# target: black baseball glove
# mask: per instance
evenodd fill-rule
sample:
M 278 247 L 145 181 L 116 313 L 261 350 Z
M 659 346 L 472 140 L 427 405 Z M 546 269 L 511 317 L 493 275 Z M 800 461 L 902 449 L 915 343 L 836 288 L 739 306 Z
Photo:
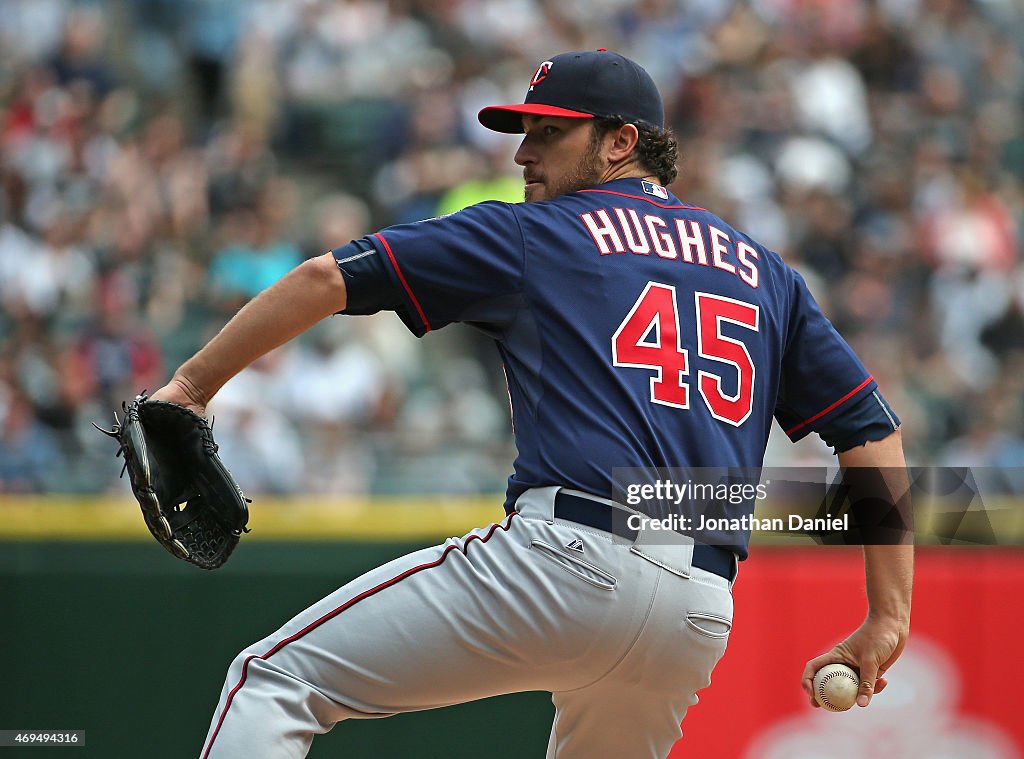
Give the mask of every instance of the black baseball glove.
M 99 430 L 119 441 L 118 456 L 123 455 L 130 482 L 150 532 L 172 554 L 204 569 L 216 569 L 227 560 L 246 528 L 249 502 L 218 456 L 210 424 L 196 413 L 175 403 L 151 400 L 143 393 L 130 402 L 122 404 L 124 419 L 116 419 L 113 430 Z

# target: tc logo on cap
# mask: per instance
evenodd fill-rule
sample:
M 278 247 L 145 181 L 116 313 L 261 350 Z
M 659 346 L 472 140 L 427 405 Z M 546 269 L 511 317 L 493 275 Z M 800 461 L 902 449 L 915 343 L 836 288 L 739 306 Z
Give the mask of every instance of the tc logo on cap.
M 552 61 L 544 61 L 539 67 L 531 79 L 529 91 L 533 91 L 534 87 L 545 79 L 546 79 L 550 71 L 551 66 L 553 65 Z

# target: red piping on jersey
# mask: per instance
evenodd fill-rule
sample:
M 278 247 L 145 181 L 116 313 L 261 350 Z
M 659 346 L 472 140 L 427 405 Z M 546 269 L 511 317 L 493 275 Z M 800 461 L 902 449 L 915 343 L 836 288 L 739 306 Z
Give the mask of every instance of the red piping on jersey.
M 381 242 L 401 283 L 408 295 L 425 327 L 427 332 L 431 331 L 431 327 L 418 300 L 408 284 L 399 266 L 390 246 L 380 233 L 375 233 L 375 235 Z
M 360 601 L 372 596 L 421 571 L 441 565 L 453 550 L 460 549 L 465 554 L 471 541 L 478 540 L 484 543 L 489 540 L 499 527 L 508 532 L 513 517 L 518 515 L 513 511 L 503 523 L 494 523 L 482 538 L 477 534 L 470 535 L 461 546 L 454 544 L 448 545 L 438 559 L 409 569 L 395 577 L 359 594 L 305 627 L 300 631 L 279 642 L 263 655 L 252 655 L 246 658 L 242 666 L 241 678 L 229 694 L 217 725 L 201 758 L 207 759 L 222 726 L 228 710 L 236 694 L 246 681 L 248 665 L 254 659 L 266 660 L 288 644 L 298 640 Z
M 821 411 L 809 418 L 786 431 L 785 434 L 790 435 L 807 425 L 815 421 L 836 408 L 849 399 L 873 381 L 873 377 L 869 375 L 862 383 L 845 395 Z
M 681 209 L 703 211 L 707 210 L 696 206 L 682 205 L 669 205 L 658 203 L 646 197 L 614 191 L 597 189 L 582 189 L 577 192 L 596 193 L 602 193 L 615 195 L 645 201 L 663 209 Z

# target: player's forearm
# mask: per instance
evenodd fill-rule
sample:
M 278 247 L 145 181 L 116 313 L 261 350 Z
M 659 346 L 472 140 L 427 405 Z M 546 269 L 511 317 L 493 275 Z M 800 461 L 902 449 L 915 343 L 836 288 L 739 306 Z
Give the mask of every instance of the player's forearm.
M 205 406 L 216 392 L 230 379 L 258 358 L 303 332 L 326 317 L 344 309 L 347 300 L 344 281 L 331 255 L 326 254 L 303 263 L 243 307 L 206 346 L 179 368 L 173 379 L 199 404 Z
M 889 620 L 904 629 L 909 628 L 912 594 L 914 550 L 913 545 L 866 545 L 864 549 L 867 597 L 869 610 L 868 615 L 872 618 Z
M 883 517 L 877 525 L 865 530 L 866 543 L 864 547 L 866 587 L 870 618 L 889 621 L 904 630 L 909 626 L 913 573 L 913 528 L 909 481 L 902 445 L 901 434 L 898 430 L 888 437 L 839 454 L 839 460 L 849 480 L 854 480 L 853 490 L 861 490 L 855 496 L 876 503 L 874 517 Z M 883 516 L 879 507 L 892 510 Z

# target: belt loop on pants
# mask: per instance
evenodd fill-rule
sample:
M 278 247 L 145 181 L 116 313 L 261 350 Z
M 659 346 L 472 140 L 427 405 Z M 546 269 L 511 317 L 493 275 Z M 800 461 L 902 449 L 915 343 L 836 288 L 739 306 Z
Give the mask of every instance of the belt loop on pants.
M 602 499 L 560 489 L 554 496 L 554 517 L 611 533 L 631 542 L 635 542 L 641 532 L 628 526 L 628 518 L 630 514 L 637 513 L 615 505 Z M 732 583 L 736 575 L 736 555 L 727 548 L 705 544 L 694 541 L 693 546 L 692 565 L 724 578 Z

